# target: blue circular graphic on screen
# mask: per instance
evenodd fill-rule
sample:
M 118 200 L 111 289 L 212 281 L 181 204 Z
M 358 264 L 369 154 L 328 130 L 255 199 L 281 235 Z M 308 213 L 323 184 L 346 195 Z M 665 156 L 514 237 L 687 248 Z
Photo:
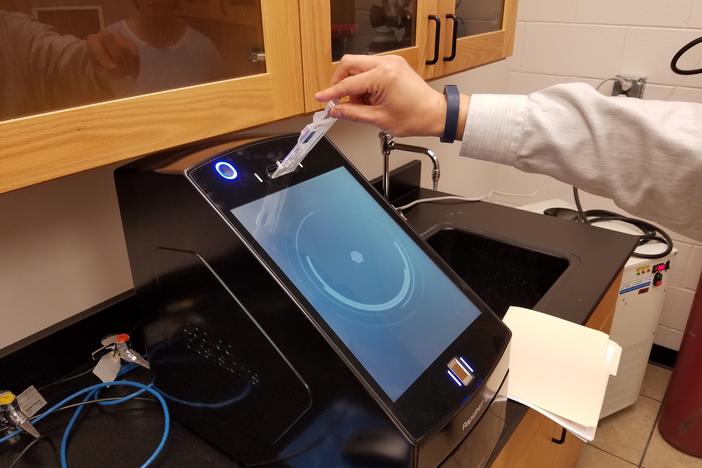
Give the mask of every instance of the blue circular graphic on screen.
M 379 227 L 370 217 L 347 206 L 343 207 L 344 216 L 339 216 L 340 206 L 335 207 L 313 210 L 304 217 L 298 226 L 294 240 L 299 264 L 310 281 L 316 288 L 335 304 L 337 311 L 347 320 L 366 326 L 389 326 L 405 320 L 413 313 L 407 306 L 416 288 L 416 274 L 410 256 L 389 229 Z M 329 220 L 332 215 L 335 222 L 331 226 Z
M 235 168 L 230 163 L 221 161 L 215 164 L 215 168 L 219 175 L 228 180 L 233 180 L 237 178 L 238 174 Z

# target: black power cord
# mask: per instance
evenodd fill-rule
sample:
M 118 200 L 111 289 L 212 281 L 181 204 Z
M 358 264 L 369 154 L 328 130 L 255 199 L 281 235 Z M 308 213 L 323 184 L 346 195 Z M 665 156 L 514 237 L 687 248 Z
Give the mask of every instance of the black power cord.
M 584 211 L 581 204 L 577 187 L 573 187 L 573 192 L 579 220 L 587 224 L 592 224 L 610 221 L 621 221 L 632 225 L 639 229 L 642 233 L 638 242 L 638 246 L 644 245 L 650 242 L 656 242 L 665 244 L 666 248 L 663 252 L 655 254 L 646 254 L 634 252 L 631 256 L 636 258 L 653 259 L 665 257 L 670 254 L 673 248 L 673 240 L 664 230 L 650 223 L 639 219 L 621 215 L 607 210 L 590 210 Z
M 692 69 L 687 70 L 679 68 L 677 64 L 681 57 L 688 51 L 694 47 L 702 42 L 702 37 L 698 37 L 700 38 L 695 39 L 682 47 L 674 56 L 671 61 L 670 67 L 674 73 L 681 75 L 694 75 L 702 73 L 702 68 Z
M 55 443 L 46 437 L 42 436 L 41 437 L 34 439 L 26 445 L 24 449 L 20 453 L 11 463 L 7 468 L 14 468 L 20 461 L 29 451 L 32 447 L 42 441 L 46 441 L 52 446 L 55 451 L 56 449 Z
M 579 195 L 579 192 L 577 187 L 573 186 L 572 189 L 573 189 L 573 193 L 574 199 L 578 213 L 579 218 L 583 223 L 587 224 L 591 224 L 588 219 L 588 218 L 584 212 L 582 207 Z

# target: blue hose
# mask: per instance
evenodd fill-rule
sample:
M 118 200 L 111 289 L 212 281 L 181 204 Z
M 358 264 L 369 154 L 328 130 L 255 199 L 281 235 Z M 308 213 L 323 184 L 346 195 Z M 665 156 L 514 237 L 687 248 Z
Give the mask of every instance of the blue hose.
M 136 388 L 139 390 L 118 400 L 103 403 L 108 403 L 112 405 L 127 401 L 145 392 L 152 394 L 160 402 L 164 415 L 164 430 L 160 441 L 157 447 L 152 454 L 141 466 L 143 468 L 147 467 L 155 460 L 162 450 L 168 437 L 170 426 L 170 416 L 166 402 L 159 393 L 149 386 L 137 382 L 129 381 L 113 381 L 94 385 L 81 390 L 67 398 L 72 399 L 84 394 L 86 395 L 84 401 L 95 398 L 99 391 L 103 388 L 114 386 L 127 386 Z M 61 443 L 60 453 L 61 467 L 68 468 L 67 455 L 68 441 L 72 430 L 84 406 L 79 406 L 72 416 L 64 432 Z
M 50 408 L 40 415 L 32 420 L 33 424 L 39 422 L 77 396 L 77 394 L 73 394 Z M 124 397 L 118 400 L 107 402 L 101 402 L 100 405 L 105 406 L 109 406 L 119 404 L 129 400 L 144 393 L 147 390 L 141 389 L 139 391 Z M 121 377 L 138 367 L 137 365 L 130 363 L 121 368 L 117 376 L 117 378 Z M 0 439 L 0 444 L 1 444 L 11 439 L 23 431 L 19 430 L 19 429 Z M 86 401 L 91 398 L 87 398 L 83 400 Z M 153 383 L 148 386 L 153 386 Z
M 142 464 L 142 468 L 147 467 L 155 460 L 162 450 L 167 440 L 170 428 L 170 414 L 165 400 L 160 394 L 149 385 L 148 386 L 137 382 L 129 381 L 112 381 L 93 385 L 80 390 L 70 395 L 54 405 L 35 419 L 32 422 L 37 423 L 78 397 L 85 395 L 83 402 L 93 399 L 101 389 L 113 386 L 126 386 L 135 388 L 138 390 L 118 400 L 103 403 L 115 404 L 127 401 L 145 392 L 149 393 L 155 397 L 161 405 L 164 416 L 164 427 L 161 439 L 157 447 L 149 458 Z M 70 433 L 84 406 L 79 406 L 74 413 L 69 422 L 64 432 L 61 443 L 60 457 L 62 468 L 67 468 L 67 449 Z M 0 445 L 20 433 L 20 429 L 0 439 Z

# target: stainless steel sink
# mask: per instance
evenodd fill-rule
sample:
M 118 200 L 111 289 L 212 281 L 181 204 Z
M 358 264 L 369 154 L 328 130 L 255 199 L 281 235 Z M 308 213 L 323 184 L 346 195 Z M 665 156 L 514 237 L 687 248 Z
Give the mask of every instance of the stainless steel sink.
M 456 228 L 444 228 L 429 235 L 425 240 L 452 268 L 501 318 L 511 305 L 533 308 L 568 268 L 569 260 L 559 256 L 497 240 Z

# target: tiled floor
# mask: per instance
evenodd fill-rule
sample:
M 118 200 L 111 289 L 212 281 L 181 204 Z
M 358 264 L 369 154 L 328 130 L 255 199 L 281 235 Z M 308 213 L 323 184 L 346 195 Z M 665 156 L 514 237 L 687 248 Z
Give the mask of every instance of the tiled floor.
M 634 467 L 657 468 L 675 468 L 679 467 L 702 468 L 702 458 L 691 457 L 674 449 L 659 434 L 657 426 L 661 403 L 672 371 L 649 363 L 639 399 L 635 405 L 613 414 L 601 420 L 594 441 L 585 447 L 575 468 L 630 468 Z

